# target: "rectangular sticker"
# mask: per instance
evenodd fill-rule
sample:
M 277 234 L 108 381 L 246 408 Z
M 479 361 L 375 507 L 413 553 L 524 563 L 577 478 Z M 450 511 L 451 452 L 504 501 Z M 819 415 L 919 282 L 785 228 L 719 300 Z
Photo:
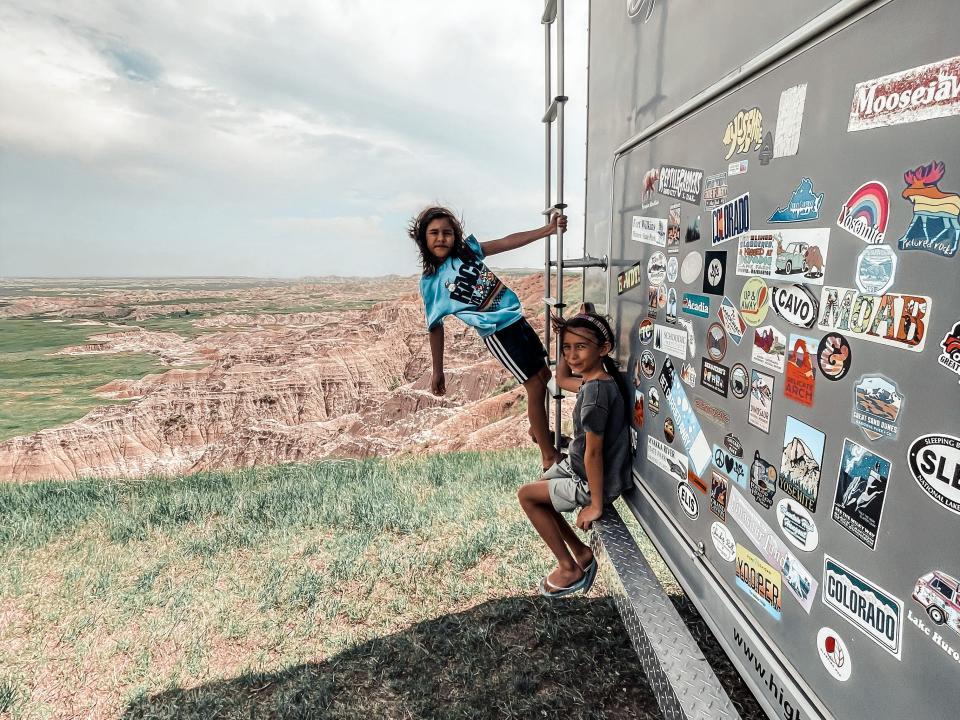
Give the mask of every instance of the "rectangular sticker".
M 656 325 L 654 329 L 654 349 L 668 354 L 681 360 L 686 360 L 687 341 L 688 335 L 686 330 L 682 328 L 670 327 L 662 325 Z
M 807 510 L 816 512 L 825 441 L 824 433 L 789 415 L 786 419 L 783 448 L 779 477 L 779 487 L 796 500 Z
M 724 448 L 714 443 L 713 448 L 713 464 L 715 468 L 737 483 L 741 487 L 746 489 L 747 483 L 747 468 L 741 459 L 737 458 L 731 454 Z
M 642 279 L 642 260 L 629 268 L 618 274 L 617 278 L 618 296 L 629 290 L 639 285 Z
M 731 177 L 747 173 L 749 165 L 749 161 L 745 159 L 743 160 L 735 161 L 728 164 L 728 175 Z
M 675 166 L 661 165 L 659 172 L 656 189 L 658 193 L 696 205 L 700 205 L 704 174 L 703 170 Z
M 822 330 L 839 332 L 848 337 L 853 337 L 915 352 L 922 351 L 925 343 L 926 329 L 932 310 L 931 298 L 919 295 L 892 293 L 876 296 L 863 294 L 858 289 L 824 286 L 821 292 L 820 311 L 817 327 Z
M 682 217 L 682 212 L 681 205 L 678 203 L 670 206 L 668 216 L 667 243 L 667 251 L 670 253 L 678 253 L 680 244 L 680 228 Z
M 903 604 L 899 599 L 864 577 L 859 575 L 828 555 L 824 555 L 824 568 L 822 601 L 900 661 L 901 655 Z
M 709 317 L 710 305 L 710 300 L 708 296 L 688 293 L 684 293 L 682 300 L 682 312 L 688 314 L 703 318 Z
M 660 247 L 666 247 L 666 239 L 667 223 L 666 219 L 641 216 L 632 216 L 632 231 L 631 236 L 633 241 L 640 242 Z
M 848 125 L 848 132 L 926 120 L 960 114 L 960 55 L 929 64 L 859 83 L 854 88 Z
M 784 381 L 784 393 L 785 397 L 810 407 L 814 404 L 815 378 L 814 361 L 818 346 L 818 341 L 810 337 L 792 333 L 787 347 L 786 370 Z
M 786 349 L 786 336 L 775 327 L 771 325 L 757 327 L 754 331 L 754 342 L 751 354 L 751 360 L 757 364 L 779 373 L 783 373 Z
M 744 194 L 712 210 L 712 245 L 716 246 L 749 231 L 750 225 L 749 192 Z
M 832 514 L 834 520 L 872 550 L 876 549 L 877 536 L 882 515 L 890 473 L 891 464 L 889 460 L 871 452 L 866 448 L 851 440 L 845 438 L 838 474 L 838 479 Z
M 707 176 L 703 193 L 703 204 L 705 209 L 711 209 L 723 204 L 726 197 L 728 188 L 727 179 L 727 173 L 722 172 L 713 175 Z
M 700 382 L 702 386 L 721 396 L 728 397 L 729 368 L 725 366 L 715 363 L 703 357 L 701 361 L 701 375 Z
M 773 152 L 773 157 L 777 158 L 796 155 L 799 145 L 807 85 L 805 83 L 788 88 L 781 93 L 779 104 Z
M 710 447 L 671 361 L 668 357 L 663 363 L 659 377 L 659 382 L 675 423 L 677 433 L 692 463 L 695 474 L 702 477 L 711 459 Z
M 727 509 L 728 516 L 737 523 L 760 551 L 765 560 L 782 572 L 787 588 L 808 614 L 810 612 L 819 585 L 815 578 L 797 559 L 775 532 L 762 518 L 737 489 L 731 486 Z
M 717 315 L 721 322 L 725 331 L 730 338 L 736 345 L 740 344 L 747 327 L 745 322 L 733 302 L 725 295 L 718 310 Z
M 781 576 L 779 572 L 738 543 L 736 550 L 736 585 L 751 597 L 777 621 L 781 619 Z
M 681 453 L 652 436 L 648 434 L 647 458 L 656 466 L 678 481 L 678 482 L 687 482 L 688 466 L 687 457 Z
M 751 386 L 748 413 L 748 423 L 764 432 L 769 433 L 774 385 L 774 377 L 758 371 L 751 368 Z
M 729 479 L 717 471 L 712 471 L 712 476 L 710 494 L 710 502 L 711 510 L 720 520 L 725 522 L 726 518 L 726 510 L 729 486 Z
M 738 243 L 736 271 L 736 275 L 741 276 L 770 278 L 774 277 L 777 240 L 773 233 L 767 232 L 752 232 L 740 237 Z

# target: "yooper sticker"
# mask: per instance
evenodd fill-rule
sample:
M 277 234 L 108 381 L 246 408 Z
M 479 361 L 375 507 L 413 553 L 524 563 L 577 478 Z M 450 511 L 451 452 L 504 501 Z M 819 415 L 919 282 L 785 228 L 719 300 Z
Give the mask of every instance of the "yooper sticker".
M 928 496 L 943 507 L 960 515 L 960 438 L 943 434 L 929 434 L 918 437 L 911 445 L 908 454 L 909 466 L 914 478 Z
M 781 619 L 781 573 L 738 543 L 736 555 L 736 585 L 751 597 L 777 621 Z

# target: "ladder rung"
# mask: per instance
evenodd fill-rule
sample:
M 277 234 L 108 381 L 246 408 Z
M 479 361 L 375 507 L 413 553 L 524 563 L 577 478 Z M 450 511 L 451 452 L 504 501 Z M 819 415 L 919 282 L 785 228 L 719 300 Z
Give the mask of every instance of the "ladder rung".
M 586 256 L 582 258 L 568 259 L 563 259 L 563 264 L 564 268 L 579 268 L 594 267 L 607 268 L 607 258 L 597 258 L 590 256 Z M 558 265 L 558 260 L 550 260 L 550 266 L 554 267 Z
M 558 308 L 562 308 L 566 307 L 566 304 L 557 300 L 556 298 L 550 297 L 544 297 L 544 303 L 549 306 Z
M 563 400 L 565 396 L 562 394 L 557 394 L 559 395 L 554 395 L 552 396 L 554 400 L 559 400 L 557 401 Z
M 541 212 L 542 215 L 547 216 L 551 215 L 558 210 L 562 210 L 568 207 L 568 204 L 564 203 L 558 203 L 548 208 Z
M 567 96 L 557 96 L 549 105 L 542 119 L 543 124 L 553 122 L 556 118 L 558 105 L 565 102 L 569 99 Z

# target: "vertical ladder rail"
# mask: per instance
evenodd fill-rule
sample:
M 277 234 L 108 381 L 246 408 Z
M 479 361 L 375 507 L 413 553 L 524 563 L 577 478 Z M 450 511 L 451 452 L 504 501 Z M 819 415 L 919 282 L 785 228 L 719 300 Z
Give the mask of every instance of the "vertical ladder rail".
M 552 101 L 551 40 L 551 27 L 552 21 L 546 21 L 547 9 L 542 20 L 545 36 L 545 84 L 544 107 L 548 109 Z M 548 211 L 552 203 L 551 182 L 552 158 L 551 127 L 552 123 L 544 122 L 545 138 L 545 197 L 544 208 Z M 551 297 L 551 239 L 548 235 L 545 241 L 544 248 L 544 298 Z M 544 308 L 545 317 L 544 334 L 545 347 L 549 353 L 551 346 L 551 323 L 550 319 L 551 307 L 545 303 Z M 549 391 L 545 396 L 545 410 L 549 419 L 551 398 Z
M 557 161 L 556 191 L 557 199 L 556 207 L 562 211 L 566 206 L 564 202 L 564 114 L 566 98 L 564 90 L 564 0 L 557 0 L 556 20 L 557 30 Z M 564 306 L 563 296 L 564 286 L 564 229 L 557 227 L 557 271 L 556 282 L 557 304 L 562 314 Z M 559 448 L 561 439 L 561 397 L 554 397 L 554 445 Z M 560 342 L 555 342 L 555 368 L 559 367 L 562 351 Z M 558 387 L 557 396 L 562 395 Z

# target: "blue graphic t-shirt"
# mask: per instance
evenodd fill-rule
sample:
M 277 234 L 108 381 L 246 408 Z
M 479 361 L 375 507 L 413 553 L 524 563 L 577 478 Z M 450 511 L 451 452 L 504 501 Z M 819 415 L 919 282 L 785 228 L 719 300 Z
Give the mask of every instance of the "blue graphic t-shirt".
M 475 236 L 471 235 L 464 239 L 467 246 L 473 253 L 476 259 L 462 262 L 459 258 L 448 257 L 433 274 L 421 276 L 420 289 L 423 298 L 428 329 L 434 329 L 447 315 L 454 315 L 477 330 L 481 337 L 485 337 L 505 328 L 522 318 L 522 310 L 519 298 L 492 273 L 483 262 L 484 254 Z

